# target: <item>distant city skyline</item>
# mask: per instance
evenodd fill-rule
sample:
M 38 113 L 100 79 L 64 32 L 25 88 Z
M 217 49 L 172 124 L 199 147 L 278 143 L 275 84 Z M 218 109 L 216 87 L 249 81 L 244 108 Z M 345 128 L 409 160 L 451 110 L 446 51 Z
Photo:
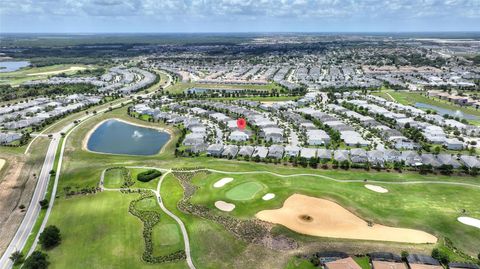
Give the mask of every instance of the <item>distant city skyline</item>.
M 234 32 L 426 32 L 449 31 L 480 31 L 480 4 L 478 0 L 392 0 L 388 1 L 374 0 L 355 1 L 351 0 L 283 0 L 279 1 L 267 0 L 185 0 L 181 1 L 171 0 L 128 0 L 124 1 L 114 0 L 45 0 L 41 1 L 27 0 L 2 0 L 0 7 L 0 32 L 5 33 L 19 32 L 32 33 L 132 33 L 153 32 L 157 33 Z

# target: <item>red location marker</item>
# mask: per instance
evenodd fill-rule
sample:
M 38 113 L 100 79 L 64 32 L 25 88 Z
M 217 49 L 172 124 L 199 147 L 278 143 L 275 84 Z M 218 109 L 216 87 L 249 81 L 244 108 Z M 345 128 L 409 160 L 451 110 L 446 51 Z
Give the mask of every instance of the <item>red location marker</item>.
M 246 128 L 246 120 L 242 118 L 238 118 L 240 119 L 237 119 L 237 127 L 241 130 L 242 130 Z

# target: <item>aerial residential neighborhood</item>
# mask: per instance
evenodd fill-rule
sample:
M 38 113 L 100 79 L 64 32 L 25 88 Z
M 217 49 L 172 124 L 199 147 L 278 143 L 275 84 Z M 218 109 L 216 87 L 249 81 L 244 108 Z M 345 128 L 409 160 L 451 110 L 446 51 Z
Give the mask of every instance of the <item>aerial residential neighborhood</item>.
M 480 28 L 479 2 L 474 0 L 456 1 L 303 1 L 293 0 L 231 1 L 149 1 L 145 0 L 107 1 L 5 1 L 0 6 L 0 269 L 126 268 L 205 269 L 241 268 L 310 269 L 480 269 Z

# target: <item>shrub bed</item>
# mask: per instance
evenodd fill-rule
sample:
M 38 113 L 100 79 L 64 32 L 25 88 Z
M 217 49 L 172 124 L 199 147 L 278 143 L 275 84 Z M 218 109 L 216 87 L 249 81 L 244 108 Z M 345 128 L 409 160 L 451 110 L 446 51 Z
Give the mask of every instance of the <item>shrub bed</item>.
M 156 199 L 155 195 L 149 191 L 139 191 L 140 197 L 132 201 L 129 206 L 129 212 L 133 215 L 137 217 L 143 222 L 144 226 L 143 234 L 145 245 L 145 249 L 142 255 L 142 260 L 148 263 L 154 264 L 171 262 L 179 260 L 186 259 L 186 255 L 184 250 L 180 250 L 163 256 L 153 256 L 153 251 L 152 230 L 155 225 L 160 222 L 160 213 L 153 211 L 145 211 L 136 209 L 136 204 L 140 201 L 145 199 L 154 198 Z
M 162 174 L 159 170 L 153 169 L 151 169 L 144 172 L 139 173 L 137 176 L 137 180 L 143 182 L 148 182 L 152 180 L 161 176 Z

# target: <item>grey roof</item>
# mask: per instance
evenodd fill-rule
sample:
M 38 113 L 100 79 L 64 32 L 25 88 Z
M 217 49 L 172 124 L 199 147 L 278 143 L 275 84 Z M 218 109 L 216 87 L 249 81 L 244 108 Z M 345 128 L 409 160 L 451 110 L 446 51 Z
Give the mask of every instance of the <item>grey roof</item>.
M 409 254 L 407 258 L 408 263 L 415 264 L 437 265 L 440 265 L 440 263 L 435 259 L 431 257 L 426 255 L 416 254 Z
M 402 262 L 402 258 L 398 255 L 388 252 L 371 252 L 373 253 L 369 253 L 368 255 L 372 261 L 381 261 L 398 262 Z

